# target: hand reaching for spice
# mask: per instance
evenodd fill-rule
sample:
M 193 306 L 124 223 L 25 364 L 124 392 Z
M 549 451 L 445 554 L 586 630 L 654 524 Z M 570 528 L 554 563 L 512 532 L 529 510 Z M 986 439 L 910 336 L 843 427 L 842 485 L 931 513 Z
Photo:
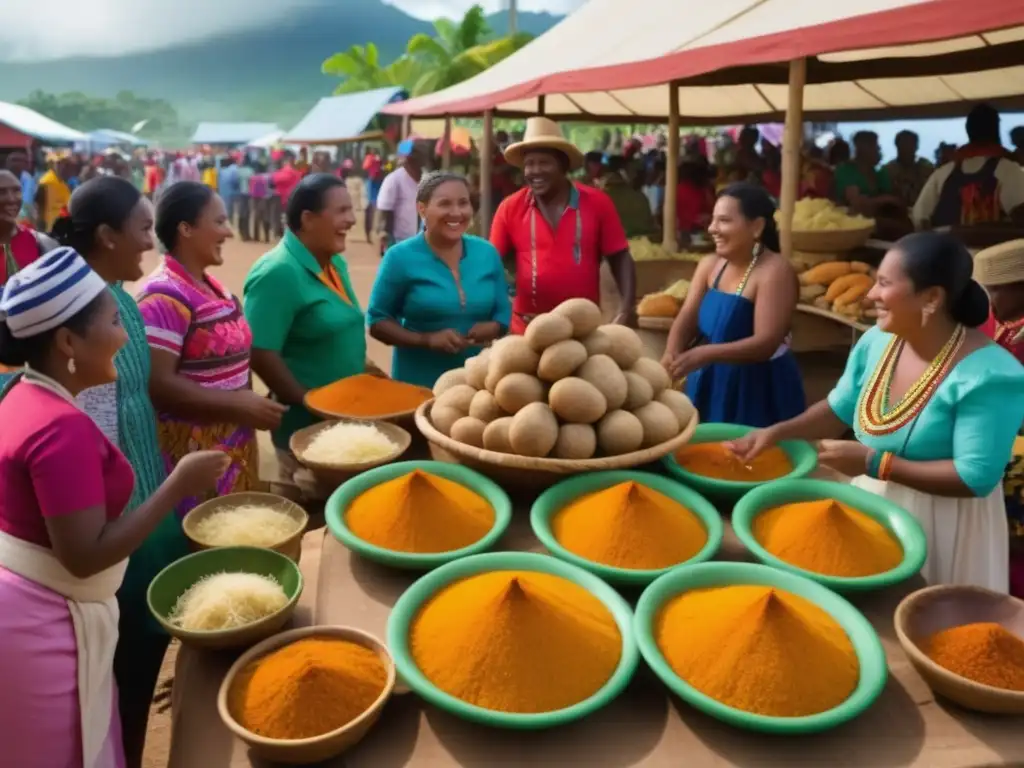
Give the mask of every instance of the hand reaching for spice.
M 426 334 L 425 338 L 428 348 L 436 352 L 440 352 L 448 354 L 456 354 L 464 350 L 467 345 L 467 339 L 453 329 L 446 329 Z
M 821 440 L 816 444 L 819 462 L 849 477 L 854 477 L 865 474 L 867 470 L 867 460 L 872 450 L 856 441 L 850 440 Z
M 239 403 L 235 413 L 239 423 L 258 430 L 272 430 L 278 427 L 284 414 L 288 410 L 287 406 L 250 390 L 238 392 Z
M 735 455 L 741 461 L 747 464 L 769 448 L 775 445 L 777 440 L 770 429 L 757 429 L 740 438 L 724 443 L 724 447 Z

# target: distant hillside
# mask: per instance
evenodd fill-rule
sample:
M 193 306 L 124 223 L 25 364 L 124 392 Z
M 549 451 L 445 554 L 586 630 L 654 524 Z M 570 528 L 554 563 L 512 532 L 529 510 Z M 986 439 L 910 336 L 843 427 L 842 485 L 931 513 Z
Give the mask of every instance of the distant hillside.
M 321 0 L 322 6 L 304 9 L 287 22 L 262 29 L 224 36 L 172 49 L 113 58 L 74 58 L 51 62 L 22 64 L 0 64 L 0 100 L 16 100 L 36 89 L 52 92 L 81 91 L 90 95 L 111 96 L 121 90 L 171 101 L 185 121 L 246 119 L 275 120 L 286 126 L 295 122 L 319 96 L 329 95 L 338 81 L 320 74 L 320 65 L 328 56 L 351 45 L 375 41 L 386 61 L 401 54 L 409 37 L 419 32 L 431 32 L 432 26 L 378 0 L 346 0 L 344 11 L 332 0 Z M 519 13 L 519 29 L 539 35 L 561 20 L 551 14 Z M 498 33 L 507 28 L 507 13 L 490 16 L 491 27 Z

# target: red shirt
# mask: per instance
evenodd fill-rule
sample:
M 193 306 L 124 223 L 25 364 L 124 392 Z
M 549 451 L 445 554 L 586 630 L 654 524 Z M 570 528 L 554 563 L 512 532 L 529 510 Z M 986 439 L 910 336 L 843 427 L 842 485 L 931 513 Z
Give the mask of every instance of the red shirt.
M 377 179 L 381 173 L 382 163 L 381 159 L 375 155 L 368 155 L 363 162 L 363 169 L 366 173 L 369 180 L 373 181 Z
M 989 319 L 979 328 L 985 335 L 1011 353 L 1019 361 L 1024 363 L 1024 339 L 1018 342 L 1013 340 L 1024 327 L 1024 319 L 1006 324 L 998 324 L 990 310 Z
M 275 190 L 283 205 L 287 206 L 288 201 L 292 193 L 303 177 L 303 173 L 295 167 L 291 165 L 287 165 L 272 174 L 272 178 Z
M 679 230 L 685 232 L 694 232 L 707 228 L 714 206 L 714 193 L 709 189 L 701 188 L 691 183 L 683 182 L 677 186 L 677 222 Z
M 528 316 L 550 311 L 569 298 L 586 298 L 596 303 L 600 302 L 600 269 L 603 258 L 627 250 L 628 244 L 623 227 L 611 199 L 602 190 L 574 184 L 568 205 L 554 231 L 537 206 L 531 190 L 525 188 L 504 199 L 496 211 L 489 239 L 503 257 L 515 256 L 516 294 L 513 304 L 512 333 L 523 333 Z
M 31 228 L 18 224 L 17 230 L 10 243 L 10 253 L 18 272 L 32 263 L 41 255 L 40 246 Z M 4 249 L 0 248 L 0 286 L 4 285 L 10 277 Z

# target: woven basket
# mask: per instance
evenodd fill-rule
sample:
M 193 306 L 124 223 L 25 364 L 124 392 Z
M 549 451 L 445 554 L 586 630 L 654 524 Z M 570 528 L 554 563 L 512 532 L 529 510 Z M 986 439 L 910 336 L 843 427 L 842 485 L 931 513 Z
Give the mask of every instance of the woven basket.
M 816 253 L 844 253 L 864 245 L 874 230 L 874 224 L 859 229 L 845 230 L 793 230 L 792 235 L 792 245 L 795 250 Z
M 298 562 L 301 552 L 301 542 L 308 524 L 308 515 L 304 509 L 293 501 L 272 493 L 252 492 L 239 492 L 208 500 L 198 505 L 188 512 L 182 521 L 183 532 L 189 541 L 193 551 L 219 548 L 201 540 L 195 533 L 196 526 L 203 520 L 215 513 L 232 508 L 249 505 L 258 505 L 279 508 L 300 524 L 295 533 L 283 541 L 267 548 L 277 551 Z
M 411 435 L 407 430 L 393 423 L 387 422 L 374 422 L 374 426 L 397 444 L 397 448 L 393 454 L 373 461 L 345 464 L 326 464 L 310 461 L 303 458 L 303 454 L 319 433 L 339 423 L 367 423 L 356 419 L 344 419 L 323 422 L 297 431 L 290 438 L 289 447 L 298 462 L 313 473 L 319 486 L 326 490 L 332 491 L 351 478 L 364 471 L 395 461 L 409 449 L 411 442 Z
M 416 412 L 416 425 L 430 444 L 431 454 L 435 460 L 466 465 L 493 479 L 509 491 L 523 489 L 537 490 L 548 487 L 569 476 L 585 472 L 632 468 L 653 462 L 677 450 L 691 439 L 700 419 L 695 415 L 688 426 L 675 438 L 655 446 L 625 454 L 578 460 L 527 457 L 491 451 L 461 443 L 443 434 L 433 426 L 428 415 L 432 401 L 422 405 Z

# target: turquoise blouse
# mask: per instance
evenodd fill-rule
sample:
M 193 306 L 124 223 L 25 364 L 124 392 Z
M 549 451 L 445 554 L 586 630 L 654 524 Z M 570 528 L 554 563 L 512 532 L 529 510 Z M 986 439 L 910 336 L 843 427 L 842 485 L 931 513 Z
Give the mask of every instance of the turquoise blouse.
M 999 485 L 1015 439 L 1024 419 L 1024 368 L 1007 350 L 990 343 L 963 358 L 939 385 L 921 413 L 908 424 L 891 434 L 877 437 L 864 433 L 857 422 L 857 405 L 892 336 L 875 327 L 863 335 L 852 351 L 841 379 L 828 397 L 829 404 L 837 416 L 854 430 L 857 439 L 866 446 L 881 451 L 890 451 L 903 458 L 914 461 L 952 460 L 961 479 L 979 497 L 985 497 Z
M 459 269 L 462 291 L 461 297 L 452 270 L 434 253 L 421 233 L 392 247 L 381 262 L 372 291 L 367 312 L 367 323 L 371 325 L 389 318 L 412 331 L 423 333 L 449 329 L 465 334 L 478 322 L 496 321 L 506 330 L 511 320 L 511 305 L 504 268 L 497 250 L 486 240 L 469 235 L 463 237 L 463 254 Z M 395 347 L 393 354 L 392 375 L 395 379 L 431 388 L 441 374 L 460 365 L 480 351 L 477 347 L 468 348 L 461 353 L 452 355 L 435 352 L 428 349 Z

